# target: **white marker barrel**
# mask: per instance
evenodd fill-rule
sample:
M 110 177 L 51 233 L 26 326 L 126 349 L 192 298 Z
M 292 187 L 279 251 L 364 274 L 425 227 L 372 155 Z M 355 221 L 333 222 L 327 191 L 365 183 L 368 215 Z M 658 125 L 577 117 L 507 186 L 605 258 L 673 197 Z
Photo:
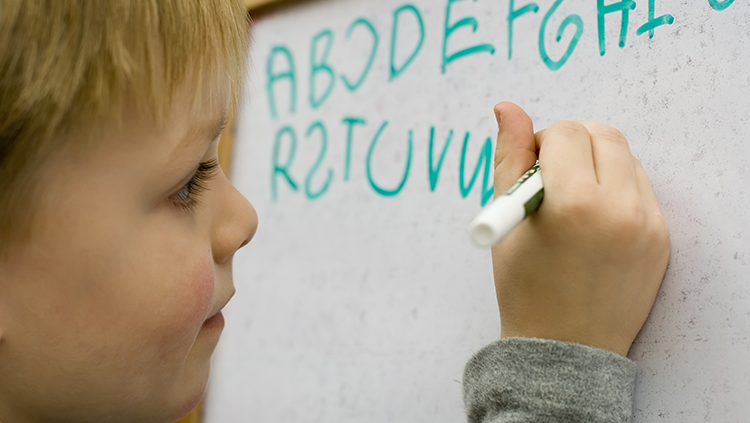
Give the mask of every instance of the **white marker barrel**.
M 471 223 L 469 227 L 470 237 L 476 245 L 483 247 L 491 246 L 499 242 L 518 224 L 527 216 L 538 208 L 543 198 L 543 183 L 538 163 L 527 172 L 509 189 L 494 200 L 490 205 L 483 209 Z

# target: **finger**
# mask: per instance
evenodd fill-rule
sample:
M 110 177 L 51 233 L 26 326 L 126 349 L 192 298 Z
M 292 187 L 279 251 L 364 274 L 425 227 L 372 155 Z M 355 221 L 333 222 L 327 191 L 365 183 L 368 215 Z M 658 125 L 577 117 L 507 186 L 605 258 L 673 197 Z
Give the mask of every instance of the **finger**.
M 651 184 L 645 171 L 639 161 L 633 156 L 634 165 L 635 165 L 638 190 L 647 214 L 647 220 L 651 223 L 650 227 L 657 232 L 650 232 L 656 235 L 655 241 L 662 242 L 661 247 L 662 255 L 661 260 L 663 266 L 661 276 L 666 267 L 669 259 L 670 244 L 668 228 L 660 207 L 657 200 Z M 659 284 L 655 284 L 653 289 L 658 290 Z M 655 290 L 652 296 L 656 296 Z
M 554 191 L 564 192 L 566 187 L 575 186 L 579 183 L 597 183 L 594 165 L 591 138 L 585 126 L 576 122 L 562 121 L 536 133 L 535 138 L 537 147 L 539 151 L 539 162 L 542 170 L 545 187 L 554 188 Z M 549 191 L 545 188 L 545 195 Z
M 591 137 L 594 165 L 598 183 L 606 187 L 617 191 L 628 190 L 637 190 L 636 173 L 634 160 L 626 139 L 619 131 L 609 126 L 597 122 L 583 121 L 581 123 L 588 131 Z
M 640 196 L 646 209 L 649 214 L 657 214 L 661 217 L 661 210 L 649 179 L 645 171 L 637 158 L 631 156 L 635 171 L 637 187 Z
M 494 176 L 495 196 L 499 195 L 509 188 L 527 171 L 534 165 L 537 159 L 532 120 L 519 106 L 509 102 L 502 102 L 495 105 L 494 110 L 499 126 L 495 158 Z

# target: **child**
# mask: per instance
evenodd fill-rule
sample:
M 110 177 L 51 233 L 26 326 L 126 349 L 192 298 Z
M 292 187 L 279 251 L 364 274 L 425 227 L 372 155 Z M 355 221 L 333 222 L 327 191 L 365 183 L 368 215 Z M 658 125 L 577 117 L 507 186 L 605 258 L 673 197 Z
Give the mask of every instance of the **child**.
M 207 381 L 210 357 L 223 326 L 221 310 L 234 293 L 231 274 L 232 255 L 252 238 L 258 222 L 254 211 L 217 168 L 217 142 L 245 71 L 248 21 L 240 1 L 129 0 L 77 1 L 0 0 L 0 327 L 0 423 L 75 422 L 172 422 L 185 414 L 201 399 Z M 506 188 L 539 157 L 546 181 L 544 205 L 494 250 L 495 275 L 504 339 L 480 352 L 467 366 L 465 389 L 469 421 L 538 421 L 600 421 L 628 419 L 634 366 L 623 357 L 646 318 L 666 266 L 669 240 L 648 180 L 619 133 L 601 124 L 563 122 L 534 135 L 530 119 L 516 106 L 504 102 L 495 108 L 500 124 L 495 183 L 499 190 Z M 565 394 L 572 385 L 578 398 Z
M 220 311 L 234 293 L 231 271 L 233 253 L 251 239 L 258 221 L 252 208 L 217 168 L 217 143 L 245 70 L 248 39 L 246 12 L 240 1 L 128 0 L 87 1 L 81 0 L 3 0 L 0 4 L 0 144 L 2 260 L 0 267 L 0 422 L 172 422 L 190 411 L 203 395 L 212 354 L 224 324 Z

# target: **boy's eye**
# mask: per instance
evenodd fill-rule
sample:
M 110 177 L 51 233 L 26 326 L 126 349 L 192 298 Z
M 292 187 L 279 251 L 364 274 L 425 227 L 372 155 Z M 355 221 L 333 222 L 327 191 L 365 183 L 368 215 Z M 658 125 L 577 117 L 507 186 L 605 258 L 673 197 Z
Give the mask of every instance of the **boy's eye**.
M 214 159 L 209 161 L 200 163 L 195 173 L 191 179 L 177 191 L 168 198 L 174 205 L 187 211 L 191 211 L 200 204 L 199 199 L 201 193 L 207 188 L 206 183 L 210 178 L 214 176 L 219 167 L 218 160 Z

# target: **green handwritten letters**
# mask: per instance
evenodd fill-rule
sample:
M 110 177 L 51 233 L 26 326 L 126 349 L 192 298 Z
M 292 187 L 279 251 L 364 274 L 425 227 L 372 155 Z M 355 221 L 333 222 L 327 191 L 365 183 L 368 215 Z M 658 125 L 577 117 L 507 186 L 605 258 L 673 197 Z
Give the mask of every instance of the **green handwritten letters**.
M 606 55 L 606 26 L 619 23 L 618 47 L 626 47 L 628 33 L 655 35 L 657 28 L 674 24 L 675 18 L 670 14 L 657 14 L 657 0 L 599 0 L 583 3 L 595 8 L 565 15 L 559 9 L 566 0 L 538 0 L 534 2 L 519 0 L 495 0 L 502 15 L 496 26 L 506 25 L 507 35 L 507 58 L 494 58 L 497 40 L 480 39 L 499 31 L 478 33 L 479 21 L 471 12 L 472 4 L 491 0 L 440 0 L 437 10 L 443 13 L 440 20 L 427 21 L 425 17 L 436 12 L 435 3 L 429 2 L 430 14 L 413 3 L 406 3 L 376 19 L 360 16 L 354 18 L 341 35 L 331 28 L 322 28 L 311 37 L 307 53 L 309 58 L 307 93 L 309 109 L 315 112 L 331 99 L 337 85 L 342 85 L 348 94 L 355 94 L 370 79 L 376 58 L 383 54 L 388 64 L 387 79 L 372 83 L 390 84 L 409 72 L 418 61 L 422 69 L 432 66 L 439 75 L 450 75 L 453 62 L 472 59 L 477 67 L 485 60 L 513 60 L 514 29 L 519 25 L 538 25 L 537 53 L 541 64 L 551 71 L 558 71 L 575 56 L 592 52 L 576 51 L 579 41 L 590 26 L 581 16 L 596 16 L 596 25 L 590 25 L 598 39 L 599 55 Z M 439 135 L 433 126 L 427 134 L 410 129 L 400 134 L 388 127 L 388 120 L 369 119 L 380 123 L 372 124 L 365 117 L 345 116 L 337 124 L 343 125 L 346 139 L 330 140 L 328 131 L 332 116 L 325 116 L 305 128 L 303 141 L 297 138 L 301 128 L 280 124 L 273 140 L 271 186 L 272 201 L 279 201 L 280 193 L 300 195 L 299 178 L 304 177 L 302 193 L 311 201 L 325 196 L 339 172 L 331 168 L 323 169 L 330 145 L 343 145 L 345 159 L 339 176 L 344 183 L 350 180 L 353 163 L 362 165 L 373 193 L 391 198 L 401 193 L 412 175 L 411 166 L 417 154 L 422 154 L 414 145 L 426 145 L 427 175 L 429 190 L 435 191 L 454 134 L 452 129 Z M 266 58 L 265 90 L 270 117 L 274 121 L 297 114 L 300 70 L 294 58 L 298 53 L 286 44 L 272 45 Z M 482 172 L 482 186 L 478 188 L 482 206 L 492 197 L 492 186 L 489 175 L 492 164 L 492 138 L 478 138 L 482 149 L 472 170 L 466 170 L 467 151 L 473 137 L 466 131 L 459 160 L 457 193 L 464 199 L 468 196 Z M 385 137 L 389 139 L 405 139 L 403 165 L 393 166 L 393 172 L 398 172 L 399 182 L 394 186 L 384 187 L 380 181 L 394 179 L 375 174 L 372 165 L 379 141 Z M 317 142 L 318 155 L 310 168 L 302 169 L 295 157 L 299 141 L 307 143 Z M 735 0 L 699 0 L 708 11 L 725 11 Z M 357 40 L 364 54 L 336 56 L 332 53 Z M 358 159 L 352 158 L 352 143 L 369 143 L 366 156 Z M 638 7 L 647 7 L 647 22 L 632 22 L 631 12 Z M 554 42 L 568 44 L 563 53 L 551 54 L 548 48 Z M 441 47 L 437 55 L 421 54 L 426 45 Z M 339 71 L 334 58 L 347 61 L 347 72 Z M 381 34 L 390 34 L 387 51 L 382 51 Z M 428 37 L 441 37 L 442 43 L 424 43 Z M 379 27 L 372 22 L 385 22 L 390 28 Z M 549 27 L 550 22 L 561 22 L 556 30 Z M 374 135 L 369 141 L 361 139 L 365 133 Z M 440 60 L 431 64 L 425 61 L 437 56 Z M 428 26 L 442 21 L 442 27 Z

